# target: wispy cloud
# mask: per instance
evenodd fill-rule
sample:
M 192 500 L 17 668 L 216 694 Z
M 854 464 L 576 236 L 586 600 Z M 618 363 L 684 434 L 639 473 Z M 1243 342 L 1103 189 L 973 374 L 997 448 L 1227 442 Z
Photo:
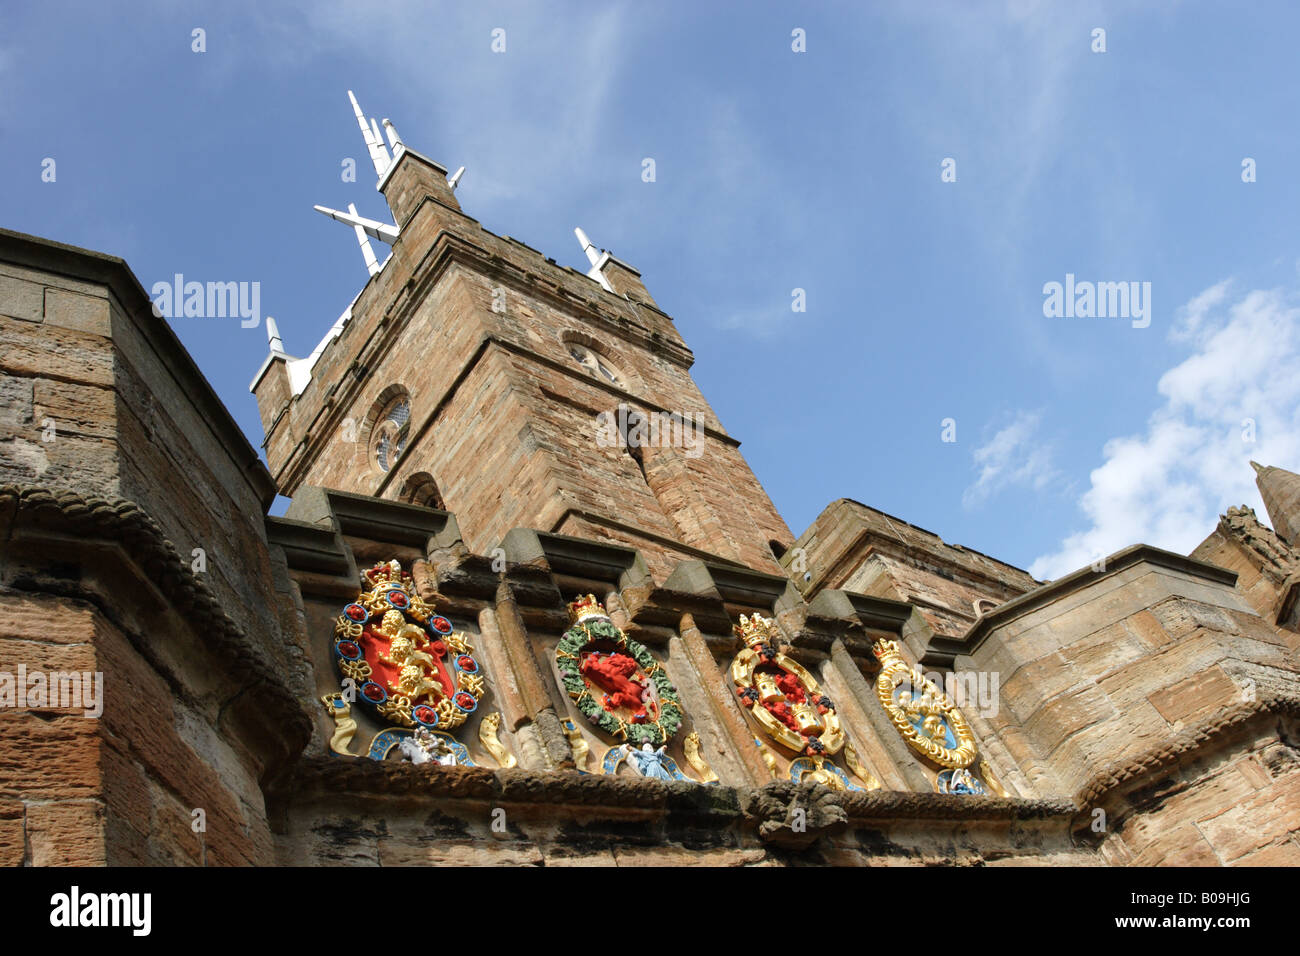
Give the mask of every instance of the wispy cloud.
M 1175 316 L 1175 322 L 1169 333 L 1169 340 L 1174 341 L 1191 341 L 1200 333 L 1212 311 L 1223 303 L 1231 283 L 1231 279 L 1224 279 L 1202 292 L 1178 309 Z
M 1054 577 L 1075 570 L 1130 544 L 1143 542 L 1187 554 L 1213 529 L 1218 514 L 1230 505 L 1248 503 L 1264 516 L 1248 462 L 1251 458 L 1285 467 L 1300 467 L 1300 311 L 1293 298 L 1280 290 L 1250 291 L 1224 311 L 1229 283 L 1227 279 L 1197 295 L 1181 309 L 1177 338 L 1191 342 L 1196 351 L 1161 377 L 1157 387 L 1165 402 L 1149 417 L 1144 433 L 1111 439 L 1103 449 L 1104 462 L 1090 474 L 1090 486 L 1078 503 L 1090 526 L 1066 537 L 1057 550 L 1039 557 L 1029 569 L 1037 577 Z
M 980 471 L 976 481 L 966 489 L 963 495 L 963 505 L 972 507 L 1009 488 L 1020 487 L 1041 490 L 1057 478 L 1057 470 L 1052 466 L 1052 448 L 1037 435 L 1042 417 L 1041 412 L 1019 411 L 1009 424 L 999 430 L 973 453 L 974 466 Z

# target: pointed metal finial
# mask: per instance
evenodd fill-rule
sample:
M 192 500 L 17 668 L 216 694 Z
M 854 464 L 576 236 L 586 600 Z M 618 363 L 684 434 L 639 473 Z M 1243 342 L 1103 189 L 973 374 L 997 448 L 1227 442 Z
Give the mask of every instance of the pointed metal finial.
M 390 146 L 395 160 L 399 152 L 404 148 L 404 144 L 390 119 L 384 118 L 382 121 L 382 125 L 387 133 Z
M 604 259 L 608 257 L 608 253 L 599 250 L 591 241 L 581 228 L 575 228 L 574 232 L 584 252 L 587 256 L 592 267 L 586 275 L 596 281 L 608 292 L 615 292 L 599 267 Z
M 453 191 L 456 189 L 466 169 L 466 167 L 462 165 L 447 180 L 449 185 Z
M 270 350 L 274 352 L 284 353 L 284 345 L 278 329 L 277 322 L 270 316 L 266 316 L 266 326 Z
M 368 123 L 352 91 L 348 90 L 348 95 L 377 175 L 382 178 L 391 162 L 388 152 L 373 120 Z
M 600 251 L 591 241 L 586 234 L 581 228 L 575 228 L 574 232 L 578 240 L 583 251 L 587 256 L 591 265 L 594 266 L 598 263 L 600 256 Z

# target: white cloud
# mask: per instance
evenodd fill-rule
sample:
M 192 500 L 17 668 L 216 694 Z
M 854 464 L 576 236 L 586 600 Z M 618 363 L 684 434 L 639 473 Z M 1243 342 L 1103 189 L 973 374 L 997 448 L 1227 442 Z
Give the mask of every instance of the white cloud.
M 1020 411 L 1012 422 L 1001 429 L 987 442 L 974 452 L 973 461 L 979 472 L 978 479 L 963 493 L 963 505 L 971 507 L 1008 488 L 1018 486 L 1040 490 L 1049 484 L 1057 474 L 1052 465 L 1052 449 L 1036 435 L 1041 421 L 1041 412 Z
M 1207 317 L 1212 310 L 1223 303 L 1232 280 L 1225 279 L 1207 289 L 1178 309 L 1175 318 L 1175 323 L 1168 336 L 1173 341 L 1185 341 L 1194 339 L 1201 329 Z
M 1161 377 L 1157 388 L 1165 403 L 1152 414 L 1143 433 L 1111 439 L 1103 449 L 1104 462 L 1090 474 L 1091 484 L 1078 503 L 1091 525 L 1066 537 L 1056 551 L 1038 557 L 1028 569 L 1037 577 L 1058 577 L 1133 543 L 1145 543 L 1188 554 L 1213 530 L 1219 514 L 1229 506 L 1246 503 L 1267 521 L 1248 462 L 1252 459 L 1295 469 L 1300 464 L 1300 311 L 1281 290 L 1250 291 L 1224 311 L 1229 283 L 1227 279 L 1206 290 L 1183 306 L 1173 340 L 1191 342 L 1196 351 Z

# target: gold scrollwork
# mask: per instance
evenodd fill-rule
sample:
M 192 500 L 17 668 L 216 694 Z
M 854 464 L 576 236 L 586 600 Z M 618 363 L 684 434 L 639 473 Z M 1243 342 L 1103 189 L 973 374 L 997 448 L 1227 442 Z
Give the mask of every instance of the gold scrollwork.
M 573 753 L 576 769 L 585 772 L 589 746 L 585 738 L 572 720 L 566 719 L 563 723 L 565 733 Z
M 866 790 L 876 790 L 881 788 L 881 783 L 866 767 L 859 757 L 851 741 L 846 740 L 844 750 L 846 763 L 852 772 L 867 785 Z
M 872 649 L 883 665 L 875 686 L 881 704 L 900 734 L 914 750 L 945 768 L 962 769 L 970 767 L 978 757 L 976 742 L 969 725 L 952 700 L 917 669 L 910 666 L 903 660 L 896 641 L 878 641 Z M 896 698 L 895 691 L 905 683 L 910 684 L 914 692 L 905 691 Z M 957 745 L 951 748 L 946 745 L 949 727 Z
M 683 743 L 683 750 L 687 761 L 699 776 L 701 783 L 708 783 L 718 782 L 718 778 L 701 753 L 701 740 L 697 731 L 692 731 L 685 739 Z
M 480 741 L 496 760 L 502 768 L 511 768 L 517 766 L 517 759 L 500 740 L 498 734 L 502 718 L 500 712 L 495 712 L 484 716 L 480 723 L 478 732 Z
M 319 698 L 334 722 L 335 730 L 329 741 L 330 751 L 341 755 L 352 756 L 349 748 L 351 740 L 357 729 L 357 723 L 351 716 L 351 706 L 342 693 L 333 693 Z

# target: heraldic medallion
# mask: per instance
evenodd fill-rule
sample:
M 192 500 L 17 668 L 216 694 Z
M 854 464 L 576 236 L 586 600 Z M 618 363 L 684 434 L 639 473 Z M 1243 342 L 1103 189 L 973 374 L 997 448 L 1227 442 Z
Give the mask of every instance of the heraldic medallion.
M 872 650 L 883 665 L 876 684 L 878 698 L 895 727 L 913 749 L 942 768 L 936 781 L 936 790 L 941 793 L 986 794 L 986 787 L 970 769 L 979 758 L 974 735 L 954 701 L 916 668 L 909 666 L 902 657 L 897 641 L 877 641 Z
M 873 789 L 880 785 L 860 765 L 846 737 L 831 699 L 822 691 L 813 675 L 797 662 L 778 650 L 780 633 L 775 621 L 755 613 L 751 619 L 743 615 L 734 630 L 747 646 L 732 660 L 731 675 L 739 699 L 766 735 L 797 756 L 790 764 L 790 778 L 798 783 L 804 779 L 840 790 L 860 790 L 830 758 L 844 749 L 851 769 Z
M 416 594 L 409 574 L 403 571 L 396 559 L 363 572 L 363 593 L 343 608 L 334 625 L 334 657 L 345 691 L 322 699 L 334 707 L 336 724 L 350 713 L 349 701 L 357 701 L 393 727 L 374 737 L 368 755 L 381 760 L 396 747 L 413 762 L 472 765 L 466 747 L 451 734 L 475 712 L 484 693 L 484 677 L 470 645 L 454 628 L 450 620 L 438 614 Z M 342 751 L 332 740 L 331 749 L 346 754 L 346 740 Z
M 643 645 L 628 638 L 610 619 L 594 595 L 587 594 L 568 604 L 571 625 L 557 645 L 555 659 L 563 689 L 591 725 L 622 742 L 608 750 L 601 761 L 601 772 L 613 775 L 624 762 L 642 776 L 665 780 L 689 780 L 667 753 L 667 745 L 682 727 L 684 715 L 677 691 L 660 664 Z M 690 761 L 707 783 L 717 780 L 698 754 L 698 737 L 692 733 L 688 753 L 696 759 Z M 573 740 L 577 728 L 568 734 Z M 585 743 L 581 750 L 585 761 Z

